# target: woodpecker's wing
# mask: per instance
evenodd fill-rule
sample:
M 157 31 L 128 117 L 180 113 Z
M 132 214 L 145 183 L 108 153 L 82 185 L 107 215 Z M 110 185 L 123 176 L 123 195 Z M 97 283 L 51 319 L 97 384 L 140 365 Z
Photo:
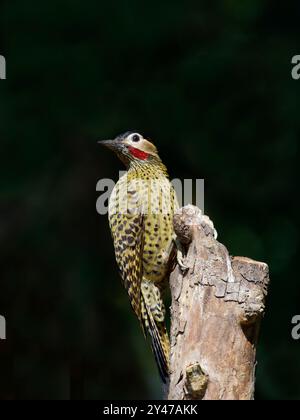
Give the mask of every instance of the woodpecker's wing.
M 144 329 L 141 313 L 141 291 L 142 269 L 142 259 L 144 243 L 144 216 L 141 214 L 128 214 L 116 214 L 110 217 L 111 230 L 114 243 L 116 258 L 123 284 L 128 293 L 131 305 L 143 328 Z

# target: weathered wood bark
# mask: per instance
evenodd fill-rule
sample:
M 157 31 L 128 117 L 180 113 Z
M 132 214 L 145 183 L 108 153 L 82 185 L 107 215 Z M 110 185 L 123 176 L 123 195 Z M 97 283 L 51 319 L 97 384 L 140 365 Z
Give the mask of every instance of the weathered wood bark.
M 218 400 L 253 400 L 256 357 L 256 346 L 260 321 L 265 309 L 264 303 L 269 279 L 267 264 L 242 257 L 230 257 L 226 248 L 215 239 L 215 233 L 212 222 L 194 206 L 186 206 L 177 213 L 174 218 L 175 231 L 182 244 L 186 247 L 187 255 L 183 263 L 189 268 L 184 274 L 177 265 L 171 276 L 170 283 L 172 297 L 171 316 L 171 372 L 168 399 L 187 400 L 191 399 Z

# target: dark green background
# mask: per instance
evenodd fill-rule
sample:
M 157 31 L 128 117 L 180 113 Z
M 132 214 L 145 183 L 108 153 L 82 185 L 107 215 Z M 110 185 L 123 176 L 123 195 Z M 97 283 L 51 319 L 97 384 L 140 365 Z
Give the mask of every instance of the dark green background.
M 136 129 L 152 136 L 172 177 L 205 179 L 206 213 L 213 219 L 221 240 L 234 255 L 244 255 L 269 263 L 272 281 L 266 314 L 259 343 L 256 392 L 260 399 L 300 399 L 300 343 L 291 339 L 291 317 L 300 313 L 300 295 L 298 266 L 299 238 L 296 223 L 299 217 L 296 155 L 300 131 L 300 82 L 291 79 L 291 57 L 300 53 L 299 1 L 277 3 L 264 0 L 183 1 L 176 0 L 143 2 L 137 0 L 112 2 L 64 0 L 10 0 L 0 2 L 0 53 L 7 58 L 7 80 L 0 80 L 0 132 L 1 144 L 0 167 L 0 244 L 1 248 L 0 313 L 6 316 L 8 340 L 0 342 L 0 396 L 5 399 L 30 398 L 138 399 L 161 397 L 160 383 L 151 353 L 142 336 L 119 280 L 106 216 L 99 216 L 95 210 L 97 180 L 106 177 L 116 179 L 122 166 L 112 154 L 96 145 L 96 140 L 113 136 L 130 129 Z

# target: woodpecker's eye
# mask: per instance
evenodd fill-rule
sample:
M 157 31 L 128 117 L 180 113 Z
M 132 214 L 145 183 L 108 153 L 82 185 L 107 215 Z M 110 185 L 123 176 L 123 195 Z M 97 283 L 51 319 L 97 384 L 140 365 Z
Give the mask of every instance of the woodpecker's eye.
M 140 140 L 140 136 L 138 134 L 134 134 L 132 137 L 132 141 L 134 142 L 138 142 Z

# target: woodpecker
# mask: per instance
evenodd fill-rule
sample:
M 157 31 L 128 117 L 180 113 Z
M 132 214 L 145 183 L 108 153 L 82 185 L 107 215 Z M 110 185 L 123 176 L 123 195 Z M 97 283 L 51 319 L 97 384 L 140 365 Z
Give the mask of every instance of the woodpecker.
M 162 293 L 166 286 L 176 253 L 175 236 L 173 228 L 173 215 L 178 206 L 176 195 L 168 176 L 167 170 L 160 158 L 154 144 L 136 132 L 127 132 L 111 140 L 103 140 L 99 142 L 113 151 L 125 165 L 127 170 L 114 187 L 109 200 L 109 223 L 114 244 L 115 254 L 123 285 L 127 291 L 131 305 L 139 321 L 145 336 L 150 335 L 151 345 L 162 380 L 166 384 L 169 374 L 169 358 L 170 348 L 169 339 L 165 323 L 165 308 L 162 297 Z

